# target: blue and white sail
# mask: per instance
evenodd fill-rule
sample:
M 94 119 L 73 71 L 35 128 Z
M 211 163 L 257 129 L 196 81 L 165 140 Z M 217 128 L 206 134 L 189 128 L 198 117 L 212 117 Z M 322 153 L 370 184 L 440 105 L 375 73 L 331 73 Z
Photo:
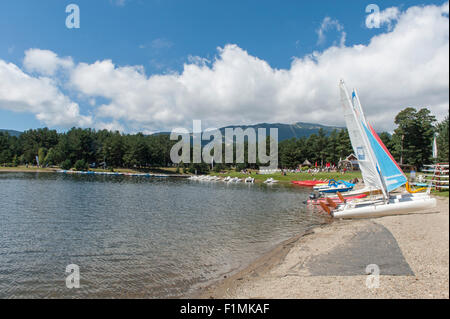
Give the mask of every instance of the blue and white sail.
M 365 137 L 359 117 L 359 112 L 353 105 L 347 90 L 343 81 L 340 81 L 340 88 L 341 102 L 348 132 L 354 153 L 358 160 L 359 166 L 365 186 L 369 190 L 382 190 L 383 188 L 382 182 L 376 167 L 373 153 L 371 151 L 371 146 L 368 140 L 363 137 Z
M 372 151 L 375 157 L 375 163 L 378 173 L 382 180 L 385 191 L 390 192 L 406 184 L 407 182 L 407 178 L 404 173 L 387 148 L 381 140 L 378 135 L 370 124 L 368 124 L 364 115 L 356 90 L 354 90 L 352 94 L 352 103 L 354 107 L 362 128 L 363 128 L 364 134 L 368 140 Z
M 427 194 L 406 194 L 391 196 L 388 193 L 407 183 L 407 178 L 384 144 L 376 133 L 372 126 L 368 124 L 364 115 L 356 90 L 352 92 L 352 97 L 350 98 L 342 80 L 340 84 L 341 92 L 341 100 L 344 110 L 344 115 L 352 144 L 355 153 L 358 157 L 365 184 L 369 183 L 373 187 L 379 187 L 383 194 L 384 199 L 378 199 L 366 201 L 350 201 L 338 206 L 331 212 L 333 217 L 338 218 L 358 218 L 408 213 L 412 211 L 430 208 L 436 206 L 436 199 L 432 198 Z

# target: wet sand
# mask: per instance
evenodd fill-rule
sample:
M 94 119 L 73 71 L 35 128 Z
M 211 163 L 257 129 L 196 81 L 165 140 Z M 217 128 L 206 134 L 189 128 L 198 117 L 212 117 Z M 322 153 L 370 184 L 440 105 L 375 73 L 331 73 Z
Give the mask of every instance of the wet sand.
M 299 235 L 284 242 L 243 270 L 230 277 L 203 289 L 196 297 L 205 298 L 449 298 L 449 199 L 437 197 L 437 207 L 424 211 L 403 215 L 357 220 L 336 220 L 331 224 L 316 228 L 307 234 Z M 370 264 L 376 264 L 380 272 L 378 289 L 372 276 L 367 276 L 366 267 Z

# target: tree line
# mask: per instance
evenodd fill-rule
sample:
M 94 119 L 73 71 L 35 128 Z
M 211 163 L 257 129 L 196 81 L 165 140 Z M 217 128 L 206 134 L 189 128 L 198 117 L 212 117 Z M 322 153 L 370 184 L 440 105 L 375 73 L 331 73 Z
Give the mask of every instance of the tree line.
M 170 158 L 170 149 L 175 142 L 170 140 L 168 135 L 156 135 L 146 136 L 141 133 L 135 134 L 125 134 L 104 130 L 97 131 L 90 129 L 73 128 L 65 133 L 57 133 L 57 131 L 46 128 L 39 128 L 23 132 L 19 137 L 11 136 L 5 133 L 0 133 L 0 163 L 7 164 L 14 166 L 26 164 L 36 164 L 36 155 L 41 166 L 60 166 L 65 169 L 70 169 L 77 163 L 80 168 L 87 168 L 88 164 L 96 163 L 98 165 L 105 163 L 108 167 L 123 167 L 127 168 L 153 166 L 167 166 L 171 163 Z
M 398 113 L 395 118 L 394 122 L 397 126 L 392 135 L 387 132 L 381 132 L 379 136 L 398 163 L 410 165 L 420 169 L 425 164 L 433 163 L 432 152 L 432 146 L 434 135 L 437 134 L 438 162 L 449 162 L 449 116 L 447 115 L 445 119 L 438 123 L 434 115 L 432 115 L 429 109 L 425 108 L 418 110 L 412 107 L 408 107 Z M 311 163 L 318 162 L 318 165 L 327 162 L 337 164 L 339 159 L 343 159 L 353 152 L 350 142 L 347 130 L 333 131 L 327 135 L 322 129 L 317 134 L 313 134 L 307 138 L 293 139 L 282 141 L 279 146 L 279 154 L 281 167 L 292 168 L 303 163 L 307 158 Z
M 157 166 L 162 167 L 173 166 L 170 157 L 170 150 L 177 141 L 171 141 L 168 135 L 123 134 L 105 130 L 100 130 L 73 128 L 66 132 L 62 133 L 46 128 L 24 131 L 19 137 L 11 136 L 4 132 L 0 132 L 0 165 L 16 166 L 25 164 L 36 165 L 36 155 L 41 166 L 59 166 L 65 169 L 75 168 L 80 169 L 86 169 L 90 163 L 105 164 L 109 167 L 121 167 L 128 168 Z M 432 162 L 432 140 L 436 133 L 439 153 L 438 162 L 448 162 L 449 158 L 448 149 L 449 119 L 448 115 L 442 122 L 437 123 L 436 119 L 426 107 L 419 110 L 412 108 L 406 108 L 396 115 L 395 120 L 397 127 L 392 135 L 386 132 L 380 134 L 381 139 L 399 163 L 412 165 L 419 168 L 428 163 Z M 280 142 L 278 150 L 280 168 L 296 168 L 306 160 L 319 165 L 327 163 L 338 164 L 339 160 L 345 158 L 353 152 L 347 129 L 335 130 L 329 133 L 321 128 L 317 134 L 313 134 L 308 137 L 294 138 Z M 250 163 L 246 162 L 241 164 L 215 164 L 216 171 L 234 167 L 238 170 L 249 168 L 259 168 L 259 163 Z M 210 169 L 207 163 L 186 165 L 181 163 L 180 168 L 188 167 L 192 172 L 206 172 Z

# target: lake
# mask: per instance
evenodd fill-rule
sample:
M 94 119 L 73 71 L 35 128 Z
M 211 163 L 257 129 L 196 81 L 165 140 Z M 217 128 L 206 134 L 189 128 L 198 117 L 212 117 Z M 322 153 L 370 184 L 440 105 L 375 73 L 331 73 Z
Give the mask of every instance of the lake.
M 201 182 L 178 178 L 78 175 L 55 173 L 0 173 L 0 298 L 178 298 L 190 293 L 200 284 L 204 285 L 244 267 L 280 242 L 328 220 L 324 215 L 307 209 L 303 203 L 310 190 L 281 185 L 251 184 L 228 184 L 221 182 Z M 65 267 L 74 263 L 80 267 L 80 288 L 67 289 Z

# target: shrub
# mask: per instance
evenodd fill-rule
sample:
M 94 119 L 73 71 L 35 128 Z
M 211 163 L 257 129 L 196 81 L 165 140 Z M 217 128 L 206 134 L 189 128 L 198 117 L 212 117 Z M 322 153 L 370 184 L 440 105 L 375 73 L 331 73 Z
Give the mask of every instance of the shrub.
M 208 174 L 210 169 L 209 170 L 209 165 L 205 163 L 195 163 L 190 165 L 189 170 L 190 173 L 195 174 L 197 171 L 197 174 Z
M 74 164 L 75 170 L 79 171 L 88 170 L 88 164 L 83 160 L 78 160 L 77 162 L 76 160 L 75 166 Z
M 61 166 L 62 169 L 66 170 L 70 170 L 72 166 L 72 164 L 70 160 L 68 159 L 64 161 L 63 161 L 60 166 Z
M 20 161 L 18 157 L 16 156 L 18 155 L 14 155 L 12 164 L 13 164 L 14 167 L 17 167 L 20 163 Z
M 214 167 L 214 172 L 218 173 L 222 171 L 223 169 L 224 171 L 225 166 L 223 164 L 219 163 L 217 163 Z

